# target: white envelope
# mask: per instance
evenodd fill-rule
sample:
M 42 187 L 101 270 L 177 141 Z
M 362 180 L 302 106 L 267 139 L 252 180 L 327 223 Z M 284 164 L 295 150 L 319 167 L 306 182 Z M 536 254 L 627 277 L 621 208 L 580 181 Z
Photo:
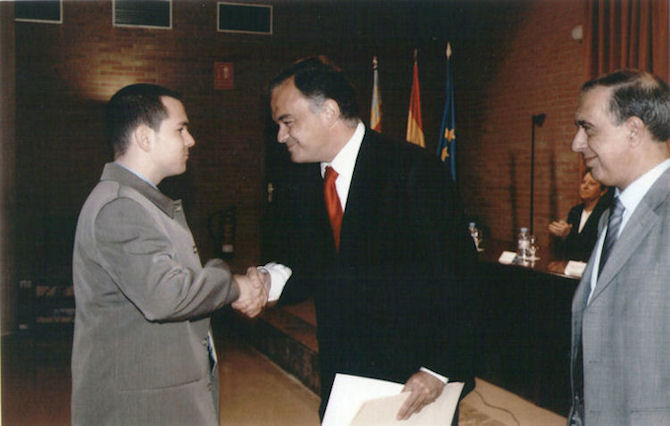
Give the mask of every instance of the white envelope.
M 333 386 L 324 417 L 322 426 L 340 426 L 344 425 L 355 426 L 395 425 L 414 426 L 432 426 L 438 424 L 450 424 L 454 414 L 464 384 L 460 382 L 448 383 L 438 399 L 404 421 L 396 420 L 396 416 L 405 399 L 409 396 L 409 392 L 401 393 L 404 385 L 397 383 L 374 379 L 342 374 L 337 374 Z

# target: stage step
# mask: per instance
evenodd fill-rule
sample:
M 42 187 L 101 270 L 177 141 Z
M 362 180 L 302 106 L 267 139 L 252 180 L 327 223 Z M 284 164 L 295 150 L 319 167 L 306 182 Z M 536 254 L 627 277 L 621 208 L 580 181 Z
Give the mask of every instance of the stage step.
M 281 307 L 268 309 L 258 318 L 251 320 L 235 316 L 234 321 L 244 340 L 253 346 L 287 372 L 293 375 L 316 394 L 320 394 L 320 388 L 318 368 L 318 347 L 316 335 L 316 322 L 314 316 L 313 302 L 309 300 L 300 304 L 288 307 Z

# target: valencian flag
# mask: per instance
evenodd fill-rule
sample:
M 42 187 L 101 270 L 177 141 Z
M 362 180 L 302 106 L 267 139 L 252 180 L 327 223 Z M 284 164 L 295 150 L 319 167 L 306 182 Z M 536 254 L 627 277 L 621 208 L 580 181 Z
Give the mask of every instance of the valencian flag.
M 420 90 L 418 73 L 417 52 L 415 48 L 414 53 L 413 76 L 411 90 L 407 126 L 406 140 L 417 145 L 425 148 L 425 144 L 422 120 L 421 111 Z
M 450 65 L 451 47 L 447 42 L 446 55 L 446 98 L 444 111 L 442 120 L 440 136 L 437 147 L 437 154 L 441 161 L 449 164 L 453 181 L 456 182 L 456 143 L 455 126 L 454 103 L 454 91 L 452 74 Z
M 378 72 L 378 64 L 376 55 L 373 59 L 373 83 L 372 98 L 370 118 L 370 128 L 378 132 L 381 132 L 382 103 L 381 96 L 379 91 Z

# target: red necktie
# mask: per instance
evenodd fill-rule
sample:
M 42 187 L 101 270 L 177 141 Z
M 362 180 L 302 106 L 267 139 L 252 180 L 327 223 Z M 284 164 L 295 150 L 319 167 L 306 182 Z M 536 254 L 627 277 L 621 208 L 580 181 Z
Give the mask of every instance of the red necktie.
M 340 236 L 340 232 L 343 213 L 339 197 L 336 188 L 335 182 L 339 174 L 330 166 L 327 166 L 325 171 L 324 190 L 324 197 L 333 233 L 336 250 L 339 250 Z

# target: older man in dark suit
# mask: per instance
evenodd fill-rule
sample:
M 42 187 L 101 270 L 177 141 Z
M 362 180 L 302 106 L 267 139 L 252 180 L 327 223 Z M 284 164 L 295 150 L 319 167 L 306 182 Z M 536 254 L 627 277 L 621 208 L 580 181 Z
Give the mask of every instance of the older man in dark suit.
M 340 70 L 323 58 L 310 58 L 299 62 L 279 74 L 271 83 L 271 106 L 273 119 L 279 125 L 277 140 L 285 145 L 294 163 L 305 163 L 291 172 L 292 180 L 277 190 L 279 234 L 275 238 L 281 248 L 274 256 L 294 270 L 279 303 L 289 303 L 314 294 L 317 318 L 323 413 L 336 372 L 400 381 L 411 394 L 397 416 L 404 420 L 433 401 L 443 390 L 446 379 L 466 382 L 466 392 L 472 388 L 473 330 L 472 282 L 470 276 L 475 260 L 474 246 L 463 222 L 448 171 L 438 159 L 412 144 L 392 141 L 365 127 L 359 119 L 355 92 Z

